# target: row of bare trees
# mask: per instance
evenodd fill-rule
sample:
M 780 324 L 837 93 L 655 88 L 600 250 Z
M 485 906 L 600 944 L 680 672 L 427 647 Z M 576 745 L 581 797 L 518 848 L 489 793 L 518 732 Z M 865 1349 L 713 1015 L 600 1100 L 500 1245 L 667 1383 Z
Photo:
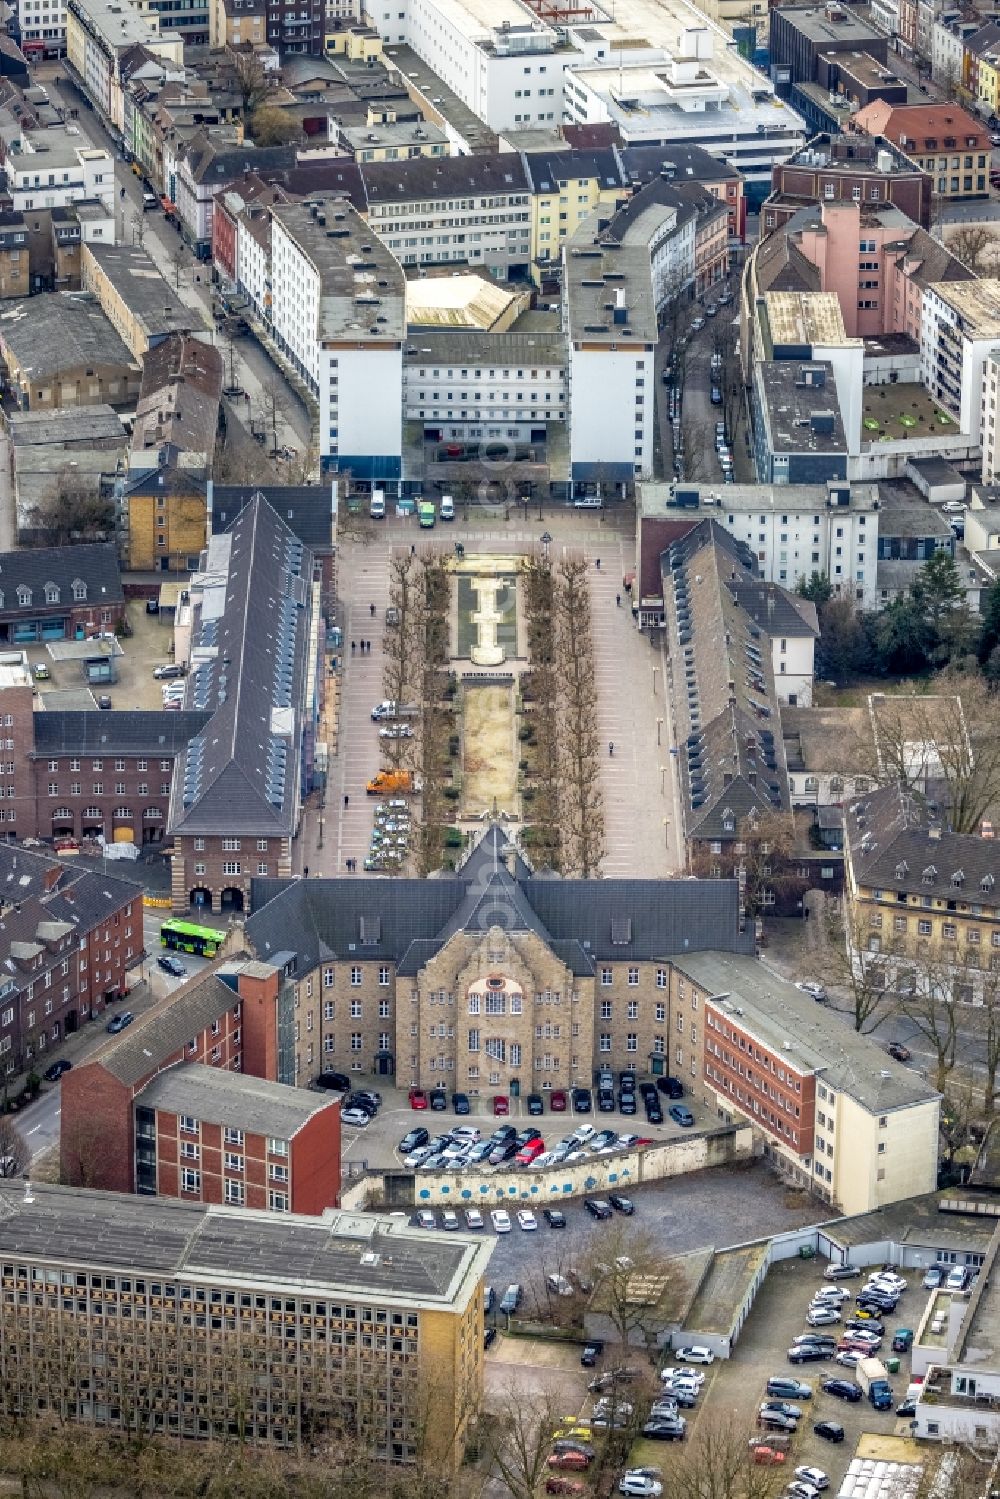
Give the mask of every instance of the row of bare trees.
M 521 574 L 522 604 L 531 669 L 522 675 L 520 683 L 527 777 L 523 793 L 527 825 L 524 838 L 537 865 L 557 870 L 563 868 L 560 808 L 562 778 L 560 772 L 560 740 L 556 715 L 552 709 L 557 700 L 559 683 L 555 657 L 556 583 L 549 560 L 536 555 L 525 559 Z
M 603 800 L 599 767 L 602 748 L 594 708 L 595 671 L 588 566 L 583 556 L 563 555 L 556 569 L 554 632 L 558 693 L 555 704 L 561 791 L 560 819 L 562 867 L 566 873 L 584 878 L 597 878 L 606 848 Z

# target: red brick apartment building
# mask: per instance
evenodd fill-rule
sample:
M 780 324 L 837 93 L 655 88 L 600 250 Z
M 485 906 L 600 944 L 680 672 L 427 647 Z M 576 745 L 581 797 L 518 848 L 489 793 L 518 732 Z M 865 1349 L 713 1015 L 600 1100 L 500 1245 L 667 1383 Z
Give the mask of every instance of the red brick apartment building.
M 736 1109 L 800 1157 L 812 1157 L 814 1146 L 815 1076 L 811 1066 L 799 1063 L 762 1037 L 768 1026 L 760 1015 L 746 1019 L 743 1011 L 724 998 L 706 1000 L 704 1027 L 704 1074 L 718 1092 L 731 1099 Z
M 45 1065 L 48 1054 L 84 1022 L 103 1013 L 108 1003 L 126 992 L 126 975 L 143 956 L 142 890 L 133 882 L 55 860 L 0 842 L 0 945 L 5 963 L 0 970 L 0 1062 L 6 1076 Z
M 221 959 L 179 990 L 169 1006 L 141 1020 L 110 1042 L 100 1056 L 75 1068 L 63 1078 L 60 1148 L 63 1179 L 72 1184 L 107 1190 L 176 1196 L 193 1201 L 238 1203 L 278 1211 L 318 1212 L 335 1202 L 339 1192 L 340 1148 L 339 1104 L 294 1088 L 294 1059 L 284 1038 L 293 1033 L 294 990 L 276 966 L 243 958 Z

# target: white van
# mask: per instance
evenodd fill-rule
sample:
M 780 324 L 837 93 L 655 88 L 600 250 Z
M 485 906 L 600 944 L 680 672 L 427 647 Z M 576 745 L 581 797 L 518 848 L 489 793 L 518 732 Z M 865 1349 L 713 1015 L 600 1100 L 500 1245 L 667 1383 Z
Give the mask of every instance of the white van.
M 386 514 L 385 497 L 384 492 L 380 490 L 373 490 L 370 499 L 370 517 L 373 519 L 384 519 Z
M 455 515 L 455 509 L 453 497 L 449 495 L 443 495 L 440 502 L 439 509 L 439 518 L 443 521 L 450 521 L 454 519 Z

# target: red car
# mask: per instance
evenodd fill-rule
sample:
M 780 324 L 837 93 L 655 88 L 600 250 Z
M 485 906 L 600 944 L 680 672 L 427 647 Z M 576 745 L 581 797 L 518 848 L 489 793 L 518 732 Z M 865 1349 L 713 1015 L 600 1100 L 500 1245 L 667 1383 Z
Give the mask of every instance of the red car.
M 422 1089 L 416 1088 L 410 1088 L 408 1096 L 410 1107 L 417 1110 L 424 1110 L 428 1108 L 428 1102 L 426 1094 Z
M 517 1154 L 514 1159 L 515 1165 L 522 1166 L 530 1165 L 545 1149 L 543 1139 L 537 1138 L 526 1143 Z
M 509 1101 L 506 1095 L 497 1095 L 493 1097 L 493 1112 L 495 1117 L 503 1117 L 509 1115 Z
M 752 1460 L 757 1465 L 780 1465 L 786 1461 L 786 1453 L 766 1445 L 758 1445 L 753 1448 Z
M 589 1467 L 590 1459 L 584 1453 L 572 1450 L 552 1453 L 547 1460 L 549 1468 L 583 1471 Z
M 549 1098 L 549 1103 L 550 1111 L 555 1112 L 564 1112 L 567 1108 L 567 1096 L 565 1090 L 557 1089 L 551 1092 Z
M 584 1485 L 576 1480 L 555 1475 L 551 1475 L 547 1478 L 545 1487 L 546 1493 L 562 1495 L 578 1496 L 584 1493 Z

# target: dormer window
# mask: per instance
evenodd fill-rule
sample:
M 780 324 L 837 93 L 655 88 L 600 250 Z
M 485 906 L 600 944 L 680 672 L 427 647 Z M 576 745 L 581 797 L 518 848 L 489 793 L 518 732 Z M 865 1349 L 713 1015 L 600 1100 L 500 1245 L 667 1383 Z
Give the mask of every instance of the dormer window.
M 727 832 L 732 832 L 735 828 L 735 820 L 733 810 L 727 807 L 723 812 L 723 829 Z
M 84 601 L 87 597 L 87 584 L 82 580 L 78 578 L 72 582 L 72 592 L 74 601 Z
M 937 871 L 935 866 L 931 865 L 925 868 L 922 874 L 922 882 L 926 885 L 932 885 L 935 881 L 937 877 Z
M 60 599 L 60 590 L 58 586 L 51 582 L 45 584 L 45 595 L 46 603 L 51 604 L 58 604 Z
M 994 877 L 991 873 L 987 873 L 980 882 L 980 890 L 984 892 L 988 892 L 992 890 L 994 886 Z
M 951 885 L 956 888 L 960 888 L 964 885 L 965 879 L 964 871 L 960 869 L 952 873 L 951 880 Z
M 24 584 L 17 587 L 17 595 L 18 603 L 21 607 L 25 607 L 31 604 L 32 596 L 32 590 Z
M 908 872 L 908 866 L 906 862 L 902 861 L 895 867 L 895 877 L 901 881 L 905 879 Z

